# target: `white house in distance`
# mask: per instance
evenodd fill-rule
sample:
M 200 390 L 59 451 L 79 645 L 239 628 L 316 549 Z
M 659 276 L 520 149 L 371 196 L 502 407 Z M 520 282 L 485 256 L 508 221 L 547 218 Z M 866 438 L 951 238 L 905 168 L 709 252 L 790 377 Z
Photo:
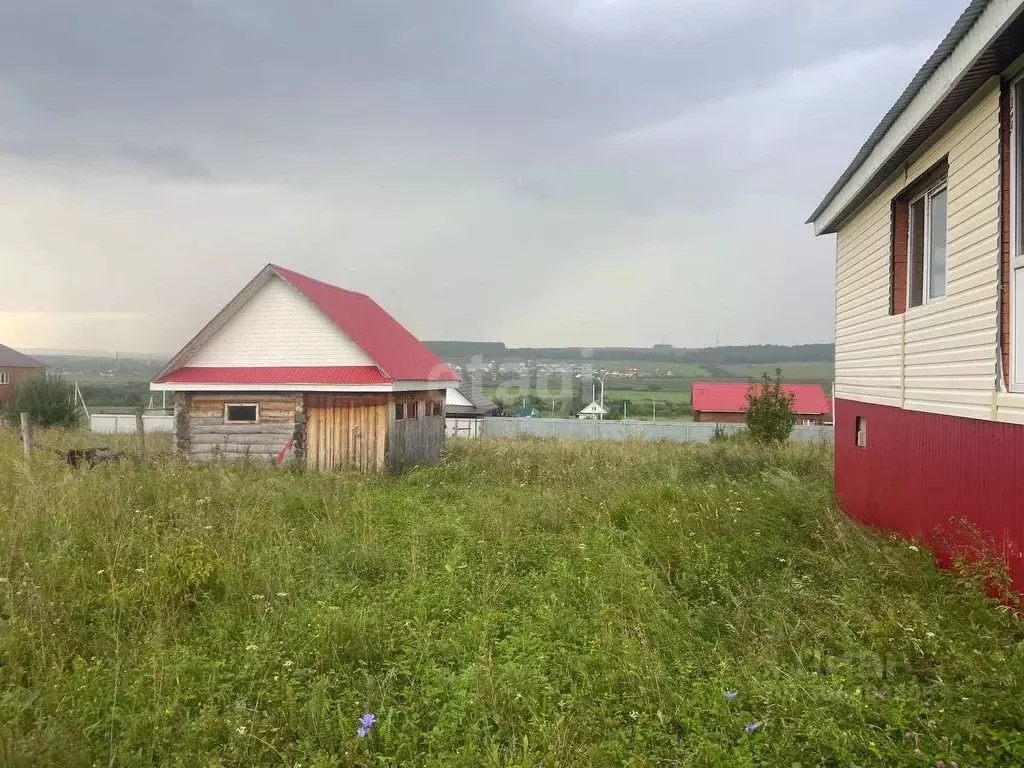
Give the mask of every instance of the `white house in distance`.
M 595 400 L 581 410 L 578 414 L 578 419 L 583 420 L 601 419 L 609 414 L 608 410 Z
M 177 449 L 194 460 L 244 458 L 281 463 L 288 456 L 312 469 L 350 468 L 397 471 L 408 465 L 440 456 L 444 438 L 444 392 L 457 379 L 444 363 L 368 296 L 342 289 L 272 264 L 260 271 L 169 363 L 150 385 L 153 391 L 175 391 L 175 439 Z
M 480 433 L 480 419 L 492 415 L 499 410 L 498 406 L 486 396 L 475 382 L 467 380 L 448 386 L 445 398 L 445 436 L 477 437 Z
M 850 514 L 863 521 L 931 539 L 947 560 L 962 543 L 963 520 L 989 538 L 996 554 L 1006 562 L 1017 589 L 1024 589 L 1024 0 L 973 0 L 810 217 L 817 234 L 836 234 L 836 312 L 835 487 L 839 501 Z

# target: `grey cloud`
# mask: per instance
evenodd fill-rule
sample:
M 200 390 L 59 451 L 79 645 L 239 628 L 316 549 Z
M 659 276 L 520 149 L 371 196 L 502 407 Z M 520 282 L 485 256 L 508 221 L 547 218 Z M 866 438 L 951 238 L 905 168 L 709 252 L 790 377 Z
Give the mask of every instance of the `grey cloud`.
M 0 5 L 0 95 L 6 107 L 0 134 L 0 171 L 16 182 L 0 200 L 0 285 L 22 285 L 4 304 L 20 311 L 142 311 L 161 319 L 138 344 L 171 349 L 268 259 L 372 292 L 423 336 L 502 337 L 512 343 L 709 343 L 720 333 L 732 341 L 813 341 L 831 334 L 830 243 L 814 240 L 801 222 L 960 10 L 961 0 L 764 0 L 626 0 L 322 1 L 208 0 L 172 4 L 153 0 L 15 0 Z M 176 273 L 201 269 L 207 279 L 183 300 L 150 288 Z M 479 275 L 480 286 L 453 301 L 449 271 Z M 815 281 L 813 295 L 793 292 L 793 270 Z M 97 267 L 118 272 L 117 285 L 99 279 Z

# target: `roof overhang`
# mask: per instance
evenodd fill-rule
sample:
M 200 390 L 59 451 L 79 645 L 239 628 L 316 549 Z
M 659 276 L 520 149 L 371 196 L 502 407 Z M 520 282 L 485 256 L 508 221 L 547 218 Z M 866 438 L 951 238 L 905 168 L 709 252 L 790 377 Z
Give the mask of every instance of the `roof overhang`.
M 315 384 L 295 383 L 291 384 L 269 383 L 197 383 L 151 382 L 150 391 L 238 393 L 267 392 L 311 392 L 334 393 L 378 393 L 435 390 L 445 390 L 450 383 L 446 381 L 403 381 L 387 384 L 367 385 Z
M 817 234 L 831 234 L 921 150 L 931 137 L 992 78 L 998 76 L 1020 56 L 1024 47 L 1024 0 L 973 0 L 935 51 L 872 133 L 849 166 L 809 218 Z

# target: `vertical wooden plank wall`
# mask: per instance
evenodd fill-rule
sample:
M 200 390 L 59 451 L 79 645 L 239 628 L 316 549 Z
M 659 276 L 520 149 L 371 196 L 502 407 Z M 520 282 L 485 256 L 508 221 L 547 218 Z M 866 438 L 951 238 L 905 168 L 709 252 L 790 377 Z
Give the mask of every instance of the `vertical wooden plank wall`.
M 387 470 L 392 473 L 398 473 L 407 467 L 424 462 L 438 459 L 442 456 L 445 434 L 445 419 L 442 407 L 438 416 L 428 416 L 428 404 L 432 402 L 444 403 L 444 391 L 419 391 L 392 394 L 392 403 L 389 407 L 389 417 L 390 427 L 387 444 Z M 419 418 L 396 420 L 394 404 L 403 402 L 419 402 Z
M 364 471 L 384 469 L 388 422 L 388 395 L 355 395 L 309 394 L 306 398 L 306 466 L 311 469 L 325 470 L 340 468 L 352 468 Z

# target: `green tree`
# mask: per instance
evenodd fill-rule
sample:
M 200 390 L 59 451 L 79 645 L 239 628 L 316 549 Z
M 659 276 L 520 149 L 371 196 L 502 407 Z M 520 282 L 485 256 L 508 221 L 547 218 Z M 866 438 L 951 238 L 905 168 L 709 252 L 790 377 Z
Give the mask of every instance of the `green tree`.
M 751 386 L 747 393 L 748 408 L 747 413 L 747 425 L 750 436 L 759 441 L 768 443 L 787 441 L 797 420 L 792 409 L 793 394 L 785 392 L 782 382 L 782 371 L 777 367 L 774 378 L 767 373 L 763 373 L 761 383 L 751 379 Z
M 19 413 L 28 412 L 34 425 L 42 427 L 60 427 L 73 428 L 79 426 L 80 410 L 75 402 L 74 388 L 60 373 L 43 371 L 20 381 L 8 406 L 8 418 L 15 423 Z

